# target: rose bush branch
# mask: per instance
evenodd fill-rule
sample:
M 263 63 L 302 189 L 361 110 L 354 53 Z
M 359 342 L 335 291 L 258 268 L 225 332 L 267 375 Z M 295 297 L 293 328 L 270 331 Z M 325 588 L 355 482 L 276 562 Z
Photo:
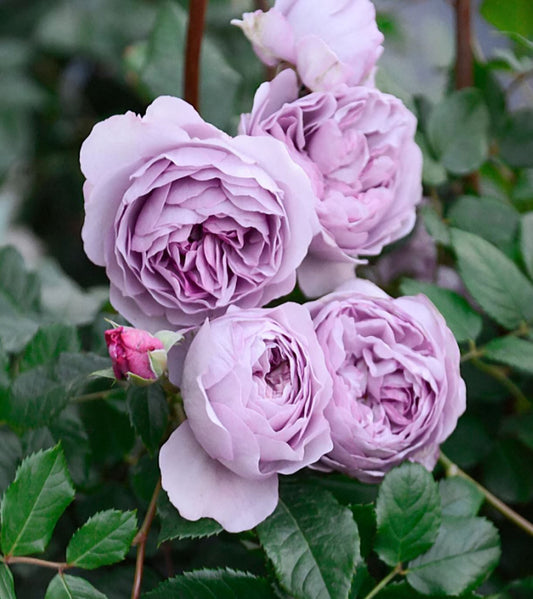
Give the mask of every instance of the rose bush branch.
M 469 347 L 468 351 L 462 354 L 461 359 L 461 363 L 477 358 L 480 358 L 484 356 L 485 350 L 484 346 L 478 347 L 474 341 L 470 339 L 469 343 Z M 530 330 L 529 326 L 526 322 L 522 322 L 518 328 L 506 334 L 509 337 L 513 336 L 518 337 L 525 337 L 529 334 Z
M 454 68 L 455 78 L 455 89 L 460 90 L 474 85 L 474 65 L 472 45 L 471 4 L 471 0 L 455 0 L 456 55 L 456 59 Z M 469 175 L 465 178 L 465 183 L 472 188 L 475 193 L 479 195 L 479 174 L 476 172 Z
M 455 86 L 457 90 L 473 86 L 473 56 L 471 38 L 471 5 L 470 0 L 456 0 L 455 5 L 456 35 L 456 51 L 455 74 Z
M 520 515 L 511 508 L 465 472 L 440 451 L 439 460 L 445 471 L 447 477 L 458 476 L 472 483 L 483 495 L 488 503 L 497 510 L 504 516 L 528 534 L 533 536 L 533 524 Z
M 521 412 L 530 408 L 530 402 L 519 387 L 509 378 L 504 370 L 500 366 L 485 363 L 481 359 L 485 354 L 485 350 L 483 346 L 477 347 L 474 341 L 469 341 L 469 351 L 465 353 L 461 356 L 461 363 L 469 361 L 477 368 L 502 384 L 511 394 L 515 398 L 517 411 Z M 522 336 L 528 334 L 529 328 L 527 324 L 523 323 L 518 329 L 510 333 L 509 336 Z
M 208 0 L 190 0 L 189 7 L 189 18 L 185 57 L 185 62 L 184 97 L 194 108 L 199 109 L 200 57 Z
M 518 385 L 515 384 L 500 367 L 494 365 L 490 365 L 483 362 L 477 357 L 473 357 L 471 361 L 473 365 L 481 371 L 487 374 L 502 384 L 516 400 L 516 408 L 519 413 L 530 408 L 530 402 L 524 394 Z
M 132 591 L 131 599 L 137 599 L 140 597 L 144 566 L 144 562 L 147 538 L 156 513 L 157 504 L 157 500 L 161 490 L 161 479 L 159 479 L 154 489 L 146 515 L 142 525 L 139 531 L 133 540 L 132 545 L 137 545 L 138 549 L 137 548 L 136 566 Z M 176 413 L 178 423 L 185 422 L 186 418 L 181 401 L 175 403 Z M 171 388 L 171 393 L 168 393 L 168 397 L 175 396 L 175 388 L 167 381 L 167 389 Z
M 144 560 L 148 535 L 156 512 L 157 501 L 161 488 L 161 480 L 159 480 L 154 490 L 146 515 L 141 528 L 133 540 L 132 545 L 137 545 L 137 549 L 136 566 L 132 590 L 131 599 L 138 599 L 141 593 L 141 589 L 144 567 Z
M 11 556 L 7 555 L 2 558 L 2 560 L 6 565 L 17 564 L 22 564 L 33 565 L 57 570 L 60 573 L 68 569 L 74 567 L 65 562 L 55 562 L 33 557 L 21 556 Z
M 270 8 L 268 0 L 255 0 L 255 6 L 257 10 L 262 10 L 263 12 L 267 12 Z

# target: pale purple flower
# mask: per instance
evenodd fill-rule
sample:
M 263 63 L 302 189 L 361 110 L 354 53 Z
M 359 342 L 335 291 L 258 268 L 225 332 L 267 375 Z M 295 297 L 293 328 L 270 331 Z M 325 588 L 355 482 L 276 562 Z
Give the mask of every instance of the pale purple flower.
M 251 528 L 266 518 L 276 507 L 278 500 L 278 474 L 291 474 L 317 461 L 332 448 L 329 425 L 323 413 L 331 397 L 331 382 L 309 313 L 305 307 L 291 302 L 273 309 L 230 309 L 226 315 L 204 323 L 193 340 L 186 357 L 181 380 L 181 364 L 169 357 L 169 376 L 174 383 L 177 369 L 187 419 L 173 433 L 159 453 L 162 484 L 172 502 L 184 518 L 191 520 L 207 517 L 215 518 L 227 531 L 236 532 Z
M 359 279 L 347 284 L 334 293 L 308 305 L 319 341 L 324 351 L 328 368 L 333 379 L 333 399 L 326 411 L 331 427 L 334 448 L 321 462 L 328 467 L 344 472 L 365 482 L 377 482 L 392 468 L 405 460 L 419 462 L 431 470 L 435 465 L 440 444 L 451 434 L 465 408 L 465 385 L 460 375 L 458 346 L 443 318 L 430 301 L 423 295 L 409 296 L 393 299 L 370 282 Z
M 295 160 L 305 169 L 312 181 L 318 200 L 316 208 L 323 230 L 313 241 L 309 255 L 299 271 L 299 283 L 308 295 L 316 296 L 329 291 L 353 273 L 353 268 L 346 262 L 355 262 L 362 256 L 379 254 L 384 246 L 401 238 L 412 230 L 416 217 L 416 206 L 422 198 L 421 178 L 422 158 L 420 150 L 414 141 L 416 118 L 398 99 L 373 88 L 340 86 L 330 92 L 315 92 L 299 99 L 296 78 L 292 71 L 284 70 L 271 82 L 262 84 L 256 94 L 251 114 L 242 116 L 240 130 L 246 134 L 271 136 L 284 142 Z M 331 276 L 336 268 L 339 276 Z
M 313 192 L 307 176 L 290 158 L 284 145 L 275 139 L 240 136 L 232 138 L 205 122 L 191 106 L 177 98 L 161 97 L 154 101 L 142 118 L 132 113 L 112 117 L 96 125 L 81 149 L 81 167 L 87 180 L 84 188 L 86 216 L 82 234 L 86 253 L 94 263 L 105 266 L 111 285 L 111 300 L 116 309 L 134 325 L 154 332 L 159 329 L 199 325 L 205 318 L 222 314 L 232 303 L 246 308 L 260 306 L 291 291 L 295 283 L 295 270 L 302 261 L 318 225 L 312 204 Z
M 267 65 L 274 66 L 284 62 L 294 66 L 302 82 L 312 91 L 329 90 L 341 83 L 356 85 L 367 82 L 382 51 L 383 36 L 378 30 L 375 17 L 375 8 L 369 0 L 276 0 L 274 7 L 267 12 L 259 11 L 244 14 L 242 20 L 231 21 L 240 27 L 251 42 L 258 57 Z

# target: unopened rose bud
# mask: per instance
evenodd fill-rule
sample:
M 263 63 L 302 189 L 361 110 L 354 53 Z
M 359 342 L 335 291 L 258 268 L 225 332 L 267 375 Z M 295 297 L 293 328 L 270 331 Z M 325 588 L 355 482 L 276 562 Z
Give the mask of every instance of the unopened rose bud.
M 166 368 L 166 352 L 163 341 L 145 331 L 129 327 L 120 326 L 115 328 L 105 331 L 105 339 L 112 362 L 113 371 L 116 378 L 120 380 L 127 379 L 130 375 L 147 380 L 156 380 Z

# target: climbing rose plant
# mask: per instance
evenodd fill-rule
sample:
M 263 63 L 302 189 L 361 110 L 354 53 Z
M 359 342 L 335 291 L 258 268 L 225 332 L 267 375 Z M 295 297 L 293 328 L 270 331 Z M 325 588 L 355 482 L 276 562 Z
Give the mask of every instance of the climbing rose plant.
M 533 230 L 528 192 L 532 165 L 515 144 L 531 110 L 507 111 L 490 63 L 476 64 L 476 80 L 460 79 L 473 68 L 472 56 L 459 43 L 455 68 L 457 90 L 432 101 L 387 84 L 385 60 L 387 21 L 369 0 L 278 0 L 225 20 L 224 35 L 240 50 L 226 53 L 255 67 L 236 73 L 212 39 L 215 26 L 203 33 L 205 0 L 197 0 L 186 12 L 174 3 L 162 3 L 148 41 L 128 48 L 125 59 L 129 83 L 145 101 L 142 112 L 124 111 L 91 124 L 80 151 L 84 206 L 82 246 L 91 263 L 104 268 L 110 295 L 78 289 L 64 277 L 83 312 L 75 317 L 54 310 L 44 275 L 29 271 L 15 249 L 0 249 L 0 301 L 7 313 L 0 320 L 0 432 L 5 449 L 1 474 L 0 587 L 1 598 L 85 599 L 203 597 L 330 599 L 481 597 L 514 599 L 533 589 L 533 571 L 517 576 L 501 557 L 500 533 L 531 545 L 531 407 L 533 291 Z M 508 43 L 519 53 L 507 62 L 526 66 L 508 86 L 508 96 L 526 78 L 533 48 L 521 28 Z M 499 29 L 512 29 L 490 0 L 484 0 L 483 15 Z M 225 115 L 224 100 L 231 94 L 232 76 L 243 85 Z M 457 7 L 457 35 L 463 43 L 469 30 Z M 184 71 L 185 100 L 169 74 Z M 198 49 L 203 39 L 202 79 L 198 103 Z M 166 51 L 178 37 L 188 40 L 184 48 Z

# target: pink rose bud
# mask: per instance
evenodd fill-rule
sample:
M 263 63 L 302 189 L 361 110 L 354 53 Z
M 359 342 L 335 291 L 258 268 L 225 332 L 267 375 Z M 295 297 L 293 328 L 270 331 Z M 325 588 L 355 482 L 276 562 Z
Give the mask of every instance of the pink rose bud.
M 113 371 L 117 379 L 123 380 L 132 375 L 147 380 L 154 380 L 158 378 L 164 369 L 156 367 L 161 364 L 157 357 L 162 354 L 166 355 L 163 342 L 145 331 L 129 327 L 121 326 L 105 331 L 105 339 L 112 362 Z

